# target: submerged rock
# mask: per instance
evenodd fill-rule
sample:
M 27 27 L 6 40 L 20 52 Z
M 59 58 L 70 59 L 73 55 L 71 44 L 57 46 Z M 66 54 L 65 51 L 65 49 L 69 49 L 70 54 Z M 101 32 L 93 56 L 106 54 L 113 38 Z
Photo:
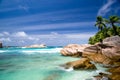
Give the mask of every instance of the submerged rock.
M 102 73 L 102 72 L 98 74 L 100 75 L 93 76 L 93 79 L 91 80 L 112 80 L 107 76 L 110 74 Z
M 81 45 L 75 44 L 70 44 L 66 46 L 59 52 L 64 56 L 69 56 L 78 57 L 82 56 L 82 53 L 85 48 L 91 45 L 87 44 Z
M 75 69 L 96 69 L 96 66 L 90 62 L 91 61 L 87 58 L 82 58 L 79 60 L 66 63 L 67 69 L 69 67 L 73 67 Z

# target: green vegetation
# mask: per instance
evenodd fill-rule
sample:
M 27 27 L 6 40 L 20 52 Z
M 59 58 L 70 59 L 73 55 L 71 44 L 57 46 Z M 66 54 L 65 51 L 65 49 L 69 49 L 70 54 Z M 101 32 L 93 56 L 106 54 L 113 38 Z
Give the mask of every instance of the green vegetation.
M 103 40 L 104 38 L 112 36 L 119 35 L 120 37 L 120 16 L 112 15 L 114 16 L 110 16 L 109 19 L 106 19 L 101 16 L 98 16 L 96 22 L 95 26 L 98 28 L 98 32 L 92 37 L 89 38 L 89 44 L 94 44 Z

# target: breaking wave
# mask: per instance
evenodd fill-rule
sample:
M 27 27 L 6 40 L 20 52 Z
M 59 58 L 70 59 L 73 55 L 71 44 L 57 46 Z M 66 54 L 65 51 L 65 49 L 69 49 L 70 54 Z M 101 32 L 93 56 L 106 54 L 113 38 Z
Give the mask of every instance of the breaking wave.
M 62 48 L 17 48 L 7 49 L 8 48 L 0 50 L 0 53 L 13 53 L 17 52 L 22 53 L 29 54 L 42 53 L 59 53 Z

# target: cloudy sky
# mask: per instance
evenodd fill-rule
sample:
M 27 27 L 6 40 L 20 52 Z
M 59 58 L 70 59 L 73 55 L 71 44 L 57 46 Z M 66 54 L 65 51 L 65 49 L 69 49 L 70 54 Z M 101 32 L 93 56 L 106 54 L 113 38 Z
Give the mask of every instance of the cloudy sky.
M 43 43 L 50 46 L 54 46 L 58 45 L 60 46 L 64 46 L 71 43 L 75 43 L 80 44 L 87 43 L 90 36 L 94 35 L 97 31 L 97 27 L 96 29 L 94 26 L 96 20 L 96 16 L 100 15 L 107 18 L 108 16 L 113 15 L 119 15 L 120 17 L 120 0 L 0 0 L 0 41 L 4 42 L 3 43 L 3 45 L 16 46 L 21 46 L 34 44 L 38 44 Z

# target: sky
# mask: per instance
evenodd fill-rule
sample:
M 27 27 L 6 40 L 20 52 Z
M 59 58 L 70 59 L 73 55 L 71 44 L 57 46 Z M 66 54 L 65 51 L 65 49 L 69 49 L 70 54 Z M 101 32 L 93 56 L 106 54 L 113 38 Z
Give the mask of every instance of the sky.
M 97 31 L 97 29 L 94 25 L 96 20 L 96 16 L 102 16 L 107 18 L 111 15 L 119 15 L 120 17 L 120 0 L 0 0 L 0 40 L 3 44 L 5 46 L 22 46 L 36 44 L 41 44 L 41 43 L 45 44 L 49 46 L 64 46 L 68 44 L 87 44 L 88 42 L 89 37 L 93 36 Z

